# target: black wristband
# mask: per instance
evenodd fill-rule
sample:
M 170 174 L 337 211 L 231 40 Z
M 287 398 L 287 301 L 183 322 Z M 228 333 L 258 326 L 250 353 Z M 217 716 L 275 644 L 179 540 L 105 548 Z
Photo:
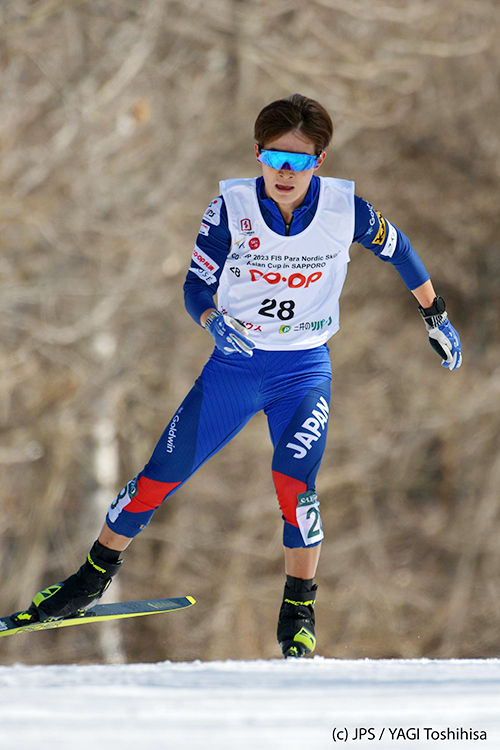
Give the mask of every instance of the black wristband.
M 423 317 L 431 317 L 443 314 L 446 310 L 446 304 L 444 299 L 440 296 L 436 296 L 433 301 L 432 306 L 428 308 L 424 308 L 419 304 L 419 310 Z

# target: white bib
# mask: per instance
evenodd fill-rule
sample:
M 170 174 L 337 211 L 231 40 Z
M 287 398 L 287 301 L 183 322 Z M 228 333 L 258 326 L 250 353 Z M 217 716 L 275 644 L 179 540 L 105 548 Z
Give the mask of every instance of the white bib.
M 265 350 L 299 350 L 317 347 L 326 342 L 339 329 L 339 298 L 346 277 L 350 246 L 354 236 L 354 182 L 332 178 L 321 178 L 317 211 L 312 221 L 304 231 L 294 236 L 282 236 L 270 229 L 262 217 L 256 193 L 256 178 L 220 181 L 220 187 L 227 209 L 232 245 L 220 278 L 218 301 L 219 309 L 244 322 L 257 348 Z

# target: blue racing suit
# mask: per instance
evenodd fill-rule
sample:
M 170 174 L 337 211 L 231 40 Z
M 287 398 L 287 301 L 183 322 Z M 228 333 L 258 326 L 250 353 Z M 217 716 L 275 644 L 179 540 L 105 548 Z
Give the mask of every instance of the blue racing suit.
M 326 442 L 330 396 L 331 370 L 328 347 L 324 344 L 315 348 L 295 351 L 266 351 L 256 348 L 249 359 L 236 352 L 226 357 L 216 348 L 201 374 L 167 426 L 144 469 L 120 492 L 108 511 L 107 524 L 115 533 L 132 538 L 148 524 L 157 507 L 177 490 L 200 466 L 229 442 L 257 411 L 263 410 L 267 417 L 273 448 L 272 474 L 284 523 L 283 544 L 292 548 L 318 545 L 324 537 L 314 487 Z M 405 235 L 397 227 L 397 245 L 391 256 L 383 254 L 384 246 L 375 240 L 385 219 L 367 202 L 355 195 L 355 225 L 353 241 L 358 241 L 382 259 L 393 264 L 409 288 L 415 289 L 429 279 L 427 271 Z M 218 269 L 210 283 L 189 270 L 184 287 L 186 308 L 198 324 L 203 311 L 216 306 L 213 299 L 223 267 L 231 250 L 231 238 L 223 198 L 219 224 L 198 235 L 197 246 L 214 260 Z M 266 196 L 262 177 L 257 180 L 257 196 L 263 219 L 273 231 L 284 236 L 302 232 L 312 221 L 318 205 L 319 181 L 314 175 L 303 203 L 294 211 L 291 223 L 287 226 L 275 203 Z

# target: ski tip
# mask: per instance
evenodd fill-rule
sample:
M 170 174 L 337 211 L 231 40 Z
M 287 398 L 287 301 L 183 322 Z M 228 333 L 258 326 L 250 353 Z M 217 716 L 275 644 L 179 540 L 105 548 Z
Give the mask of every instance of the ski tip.
M 196 602 L 196 600 L 191 596 L 186 596 L 186 598 L 191 604 L 195 604 Z

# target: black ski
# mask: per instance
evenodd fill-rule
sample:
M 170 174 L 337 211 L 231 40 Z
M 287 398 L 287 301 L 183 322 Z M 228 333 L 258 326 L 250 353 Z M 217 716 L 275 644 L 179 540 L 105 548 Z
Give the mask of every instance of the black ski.
M 11 616 L 0 618 L 0 637 L 29 632 L 52 629 L 94 622 L 110 621 L 161 613 L 187 608 L 195 604 L 195 599 L 190 596 L 176 598 L 156 599 L 105 604 L 99 604 L 78 614 L 63 619 L 32 623 L 24 625 L 12 621 Z

